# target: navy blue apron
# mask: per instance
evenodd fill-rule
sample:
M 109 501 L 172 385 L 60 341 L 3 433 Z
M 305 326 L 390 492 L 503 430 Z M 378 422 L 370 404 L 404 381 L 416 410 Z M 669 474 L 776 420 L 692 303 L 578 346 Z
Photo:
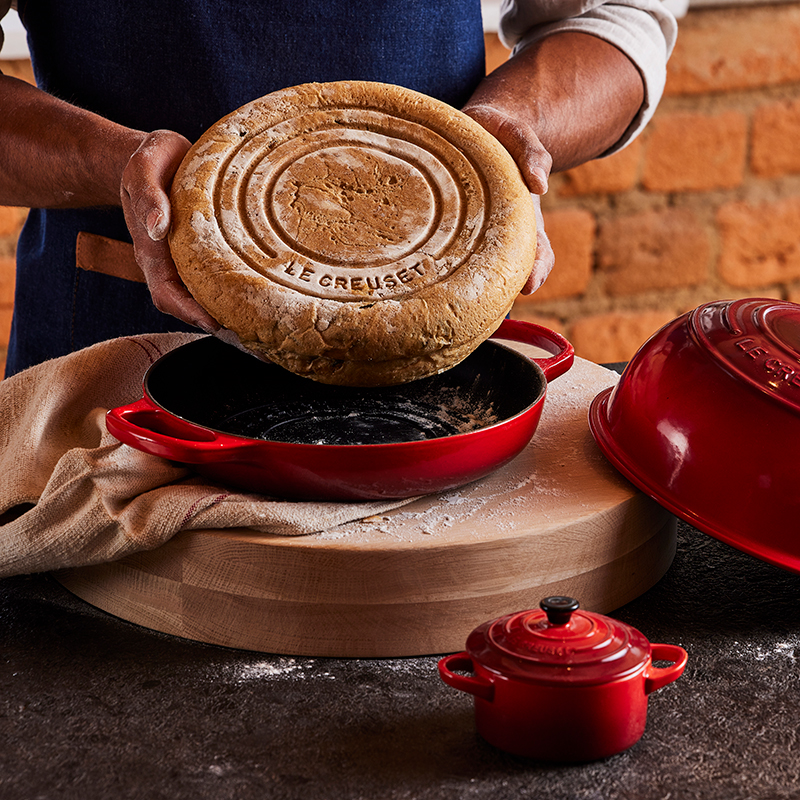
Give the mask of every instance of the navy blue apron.
M 261 0 L 146 0 L 19 0 L 19 13 L 26 28 L 37 84 L 51 94 L 139 130 L 172 129 L 194 141 L 218 119 L 251 100 L 278 89 L 311 81 L 372 80 L 403 85 L 461 107 L 485 73 L 480 0 Z M 31 210 L 18 243 L 15 307 L 6 371 L 9 375 L 31 365 L 110 338 L 146 332 L 187 330 L 181 322 L 154 309 L 146 285 L 76 268 L 76 235 L 82 231 L 130 242 L 120 208 L 70 210 Z

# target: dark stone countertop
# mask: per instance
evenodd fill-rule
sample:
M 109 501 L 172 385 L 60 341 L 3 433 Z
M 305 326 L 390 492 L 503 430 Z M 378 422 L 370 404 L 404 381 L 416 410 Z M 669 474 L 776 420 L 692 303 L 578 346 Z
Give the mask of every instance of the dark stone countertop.
M 336 659 L 275 656 L 220 648 L 162 635 L 113 618 L 71 595 L 49 576 L 25 576 L 0 580 L 0 687 L 0 799 L 125 798 L 169 799 L 330 798 L 538 798 L 756 800 L 800 797 L 800 577 L 754 559 L 680 523 L 677 557 L 665 577 L 649 592 L 611 615 L 639 628 L 651 641 L 681 644 L 690 654 L 683 677 L 650 696 L 647 731 L 631 750 L 599 762 L 567 766 L 525 760 L 498 751 L 476 736 L 471 697 L 447 686 L 438 678 L 436 656 L 401 659 Z

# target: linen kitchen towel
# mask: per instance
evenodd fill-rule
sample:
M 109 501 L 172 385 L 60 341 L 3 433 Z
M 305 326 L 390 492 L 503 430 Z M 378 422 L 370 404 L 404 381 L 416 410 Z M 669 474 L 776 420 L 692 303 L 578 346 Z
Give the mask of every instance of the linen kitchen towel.
M 106 431 L 105 411 L 141 398 L 143 377 L 148 367 L 164 353 L 197 337 L 190 333 L 143 335 L 111 340 L 33 367 L 0 383 L 0 577 L 88 565 L 117 559 L 136 551 L 154 549 L 182 530 L 247 528 L 271 534 L 304 535 L 400 507 L 413 499 L 350 503 L 284 501 L 266 496 L 240 493 L 212 484 L 182 466 L 124 445 Z

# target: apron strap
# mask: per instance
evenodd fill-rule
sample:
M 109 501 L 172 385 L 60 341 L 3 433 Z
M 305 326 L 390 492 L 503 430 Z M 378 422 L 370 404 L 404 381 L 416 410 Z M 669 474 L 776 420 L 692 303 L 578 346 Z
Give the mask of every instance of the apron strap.
M 135 259 L 133 246 L 129 243 L 82 231 L 77 234 L 76 251 L 76 266 L 81 269 L 140 283 L 146 282 L 140 268 Z

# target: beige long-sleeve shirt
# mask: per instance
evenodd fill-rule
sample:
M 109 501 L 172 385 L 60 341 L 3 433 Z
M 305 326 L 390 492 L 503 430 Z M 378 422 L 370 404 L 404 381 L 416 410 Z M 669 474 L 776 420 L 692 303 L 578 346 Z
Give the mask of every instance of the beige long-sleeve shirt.
M 566 31 L 580 32 L 596 36 L 614 45 L 629 57 L 638 69 L 644 82 L 645 98 L 641 108 L 625 134 L 607 154 L 621 149 L 643 129 L 653 114 L 663 93 L 666 77 L 666 64 L 674 45 L 677 33 L 677 24 L 675 18 L 660 0 L 503 0 L 500 11 L 499 35 L 504 44 L 516 52 L 554 33 Z M 16 4 L 16 0 L 0 0 L 0 21 Z M 0 27 L 0 48 L 3 41 L 3 33 Z

